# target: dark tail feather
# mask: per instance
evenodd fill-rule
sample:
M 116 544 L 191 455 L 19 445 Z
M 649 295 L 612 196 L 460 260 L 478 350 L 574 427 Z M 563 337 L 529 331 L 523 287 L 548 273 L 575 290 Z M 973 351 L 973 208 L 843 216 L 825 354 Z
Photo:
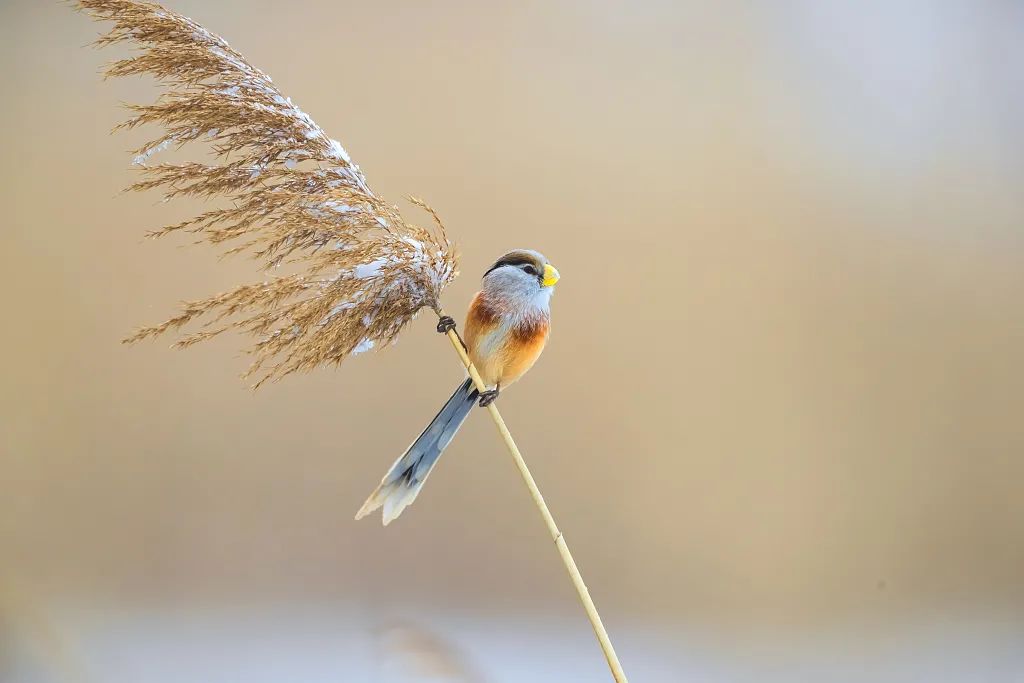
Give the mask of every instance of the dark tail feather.
M 401 457 L 396 460 L 377 488 L 369 497 L 356 515 L 357 520 L 383 506 L 383 524 L 386 525 L 399 516 L 403 509 L 413 502 L 441 454 L 471 411 L 478 396 L 471 379 L 467 378 L 456 390 L 430 424 Z

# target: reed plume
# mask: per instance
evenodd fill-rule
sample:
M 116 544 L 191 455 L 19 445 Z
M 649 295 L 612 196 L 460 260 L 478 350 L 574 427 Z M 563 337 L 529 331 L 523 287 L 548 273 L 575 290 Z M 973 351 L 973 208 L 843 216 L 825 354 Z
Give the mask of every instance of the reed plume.
M 196 321 L 200 328 L 180 337 L 175 345 L 188 346 L 233 329 L 256 339 L 249 350 L 255 356 L 246 375 L 259 375 L 256 383 L 342 361 L 349 355 L 393 342 L 406 323 L 427 306 L 441 316 L 440 292 L 457 276 L 457 257 L 435 212 L 419 199 L 410 199 L 434 218 L 431 230 L 407 223 L 397 209 L 374 194 L 344 148 L 224 41 L 193 21 L 153 3 L 136 0 L 77 0 L 77 6 L 96 18 L 113 22 L 113 28 L 96 42 L 101 46 L 125 42 L 137 49 L 134 56 L 112 63 L 107 76 L 150 74 L 166 89 L 152 105 L 129 105 L 135 115 L 114 130 L 154 123 L 165 132 L 136 150 L 135 162 L 145 176 L 129 190 L 160 189 L 168 199 L 180 196 L 227 200 L 227 205 L 152 232 L 155 237 L 178 232 L 196 233 L 200 240 L 225 248 L 225 254 L 246 254 L 270 270 L 287 263 L 295 274 L 269 278 L 186 304 L 177 316 L 138 331 L 124 341 L 132 342 L 176 330 Z M 617 683 L 626 683 L 626 677 L 577 565 L 495 403 L 486 406 L 551 535 Z M 216 163 L 150 164 L 151 157 L 170 147 L 182 148 L 190 143 L 208 143 Z M 445 332 L 479 392 L 487 389 L 454 329 Z
M 153 3 L 130 0 L 79 0 L 77 6 L 98 19 L 113 21 L 113 28 L 95 42 L 99 46 L 128 42 L 136 53 L 107 67 L 107 76 L 152 75 L 165 89 L 153 104 L 128 106 L 134 115 L 114 130 L 156 123 L 164 131 L 135 151 L 134 163 L 144 176 L 128 190 L 162 190 L 166 198 L 191 197 L 226 200 L 225 205 L 149 233 L 155 237 L 186 231 L 213 245 L 224 247 L 224 254 L 244 254 L 260 262 L 267 271 L 287 263 L 294 274 L 264 278 L 209 297 L 184 303 L 179 314 L 157 325 L 142 328 L 124 340 L 129 343 L 195 324 L 199 326 L 175 341 L 182 348 L 232 329 L 253 336 L 253 360 L 246 374 L 263 381 L 329 364 L 339 364 L 349 355 L 392 343 L 404 326 L 424 307 L 440 310 L 440 292 L 457 276 L 457 257 L 435 212 L 420 200 L 411 200 L 427 210 L 435 222 L 430 230 L 406 222 L 397 208 L 371 192 L 364 176 L 345 149 L 224 40 L 188 18 Z M 206 143 L 213 163 L 151 164 L 152 157 L 170 147 L 180 148 L 191 143 Z

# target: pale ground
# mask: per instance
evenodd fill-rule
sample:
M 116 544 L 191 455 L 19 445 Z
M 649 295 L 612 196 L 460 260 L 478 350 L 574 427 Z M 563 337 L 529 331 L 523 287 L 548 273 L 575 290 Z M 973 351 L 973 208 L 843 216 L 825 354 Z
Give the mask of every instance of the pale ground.
M 50 620 L 60 642 L 38 629 L 3 640 L 10 646 L 0 667 L 3 683 L 40 683 L 75 679 L 107 683 L 237 682 L 258 683 L 353 681 L 396 683 L 407 681 L 452 681 L 487 683 L 609 680 L 598 650 L 581 617 L 499 620 L 468 614 L 421 614 L 399 621 L 329 607 L 288 607 L 253 609 L 118 611 L 78 610 Z M 999 682 L 1024 680 L 1023 631 L 1010 625 L 964 618 L 881 631 L 819 633 L 812 637 L 767 637 L 753 643 L 691 635 L 698 630 L 615 623 L 614 636 L 625 667 L 633 683 L 692 681 L 859 681 L 888 682 L 944 681 Z

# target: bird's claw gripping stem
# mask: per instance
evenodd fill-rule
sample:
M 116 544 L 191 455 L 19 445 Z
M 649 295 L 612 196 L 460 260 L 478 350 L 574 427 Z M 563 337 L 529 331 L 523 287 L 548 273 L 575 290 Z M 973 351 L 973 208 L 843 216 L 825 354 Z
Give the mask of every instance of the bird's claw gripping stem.
M 479 406 L 483 408 L 487 407 L 499 397 L 500 390 L 496 388 L 494 389 L 485 391 L 480 393 L 479 398 Z
M 452 317 L 445 315 L 440 317 L 436 328 L 439 333 L 446 334 L 451 330 L 456 328 L 456 322 Z

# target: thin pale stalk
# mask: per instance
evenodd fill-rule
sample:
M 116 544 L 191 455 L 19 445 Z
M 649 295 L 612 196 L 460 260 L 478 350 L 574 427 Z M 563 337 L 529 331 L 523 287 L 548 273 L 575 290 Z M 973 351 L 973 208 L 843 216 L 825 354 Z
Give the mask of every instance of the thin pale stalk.
M 554 542 L 594 631 L 613 677 L 616 683 L 627 683 L 627 679 L 596 607 L 565 540 L 554 519 L 523 457 L 497 408 L 496 404 L 492 402 L 487 409 L 496 426 L 499 433 L 515 463 L 543 519 Z M 468 355 L 462 341 L 455 329 L 449 329 L 447 335 L 478 390 L 482 392 L 488 388 L 484 383 Z

